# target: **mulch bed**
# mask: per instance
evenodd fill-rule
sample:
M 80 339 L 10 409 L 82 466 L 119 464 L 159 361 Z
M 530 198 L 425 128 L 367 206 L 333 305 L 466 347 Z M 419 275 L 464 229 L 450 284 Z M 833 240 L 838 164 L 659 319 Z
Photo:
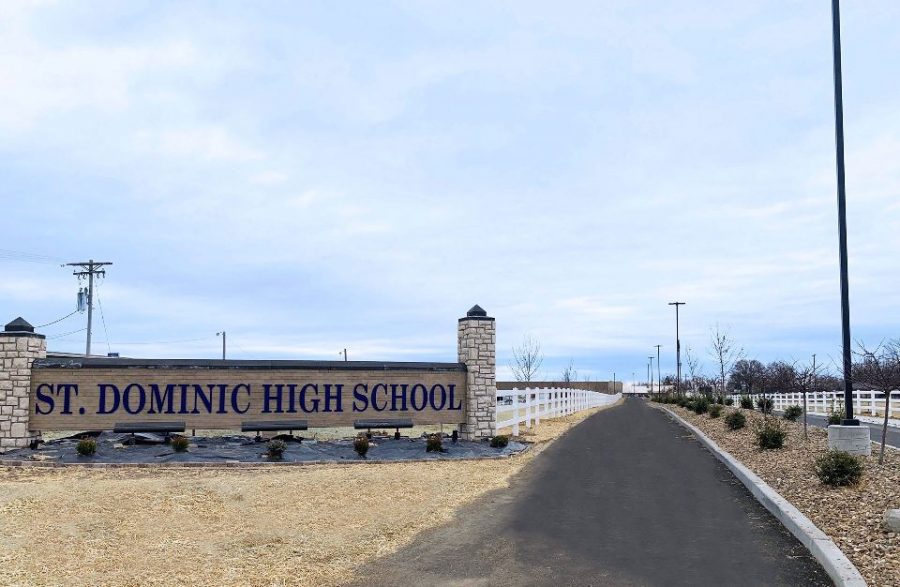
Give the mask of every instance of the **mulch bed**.
M 783 421 L 788 433 L 783 449 L 763 451 L 757 447 L 754 432 L 754 423 L 762 420 L 762 413 L 743 409 L 748 425 L 742 430 L 728 431 L 723 418 L 732 408 L 726 408 L 719 418 L 713 419 L 673 405 L 665 406 L 699 428 L 722 448 L 746 465 L 795 506 L 829 536 L 857 567 L 871 586 L 900 586 L 900 533 L 889 532 L 881 526 L 885 510 L 900 508 L 900 452 L 888 448 L 883 466 L 877 463 L 878 446 L 873 444 L 873 456 L 864 459 L 864 476 L 857 487 L 830 488 L 820 482 L 814 471 L 814 460 L 827 450 L 827 432 L 822 428 L 808 427 L 808 439 L 804 438 L 802 421 L 797 423 Z
M 141 434 L 142 442 L 129 446 L 130 435 L 104 432 L 97 437 L 97 453 L 87 458 L 76 453 L 77 437 L 52 440 L 42 444 L 35 450 L 28 448 L 14 450 L 0 455 L 0 465 L 13 462 L 86 465 L 97 464 L 203 464 L 214 466 L 226 463 L 268 463 L 272 461 L 266 454 L 267 444 L 246 436 L 190 437 L 190 446 L 187 452 L 177 452 L 160 436 L 153 434 Z M 513 455 L 526 449 L 528 445 L 512 441 L 505 449 L 491 448 L 487 442 L 464 441 L 452 442 L 449 437 L 444 438 L 442 452 L 425 452 L 425 438 L 402 438 L 398 440 L 382 435 L 371 439 L 367 460 L 382 461 L 431 460 L 493 458 Z M 277 438 L 286 440 L 286 449 L 279 463 L 335 463 L 361 460 L 354 450 L 352 439 L 320 441 L 312 440 L 296 441 L 285 435 Z

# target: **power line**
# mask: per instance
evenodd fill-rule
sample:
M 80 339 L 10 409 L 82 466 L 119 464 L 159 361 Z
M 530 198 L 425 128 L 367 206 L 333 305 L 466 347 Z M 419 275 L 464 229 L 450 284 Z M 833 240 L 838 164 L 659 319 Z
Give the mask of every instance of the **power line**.
M 104 329 L 105 339 L 108 349 L 108 354 L 111 353 L 111 349 L 110 344 L 107 327 L 105 321 L 105 317 L 103 312 L 102 303 L 99 294 L 99 290 L 97 293 L 98 308 L 99 307 L 101 315 L 101 319 Z
M 62 259 L 57 257 L 7 249 L 0 249 L 0 260 L 7 261 L 17 261 L 44 264 L 52 264 L 56 265 L 61 263 Z
M 78 312 L 77 308 L 76 310 L 69 314 L 63 317 L 48 323 L 42 324 L 34 327 L 37 328 L 41 328 L 49 326 L 55 324 L 64 320 L 78 313 Z
M 123 345 L 143 345 L 166 344 L 174 344 L 191 342 L 206 341 L 211 337 L 207 337 L 191 339 L 164 341 L 142 342 L 118 342 L 114 341 L 110 344 Z
M 86 328 L 82 328 L 80 329 L 65 333 L 50 337 L 47 338 L 50 340 L 59 339 L 86 330 Z

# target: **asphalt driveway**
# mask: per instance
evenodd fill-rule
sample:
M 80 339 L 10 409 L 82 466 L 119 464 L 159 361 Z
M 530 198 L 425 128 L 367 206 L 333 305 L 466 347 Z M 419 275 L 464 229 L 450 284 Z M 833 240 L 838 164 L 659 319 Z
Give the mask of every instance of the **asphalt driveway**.
M 495 492 L 464 509 L 452 523 L 422 534 L 413 544 L 360 570 L 358 586 L 433 585 L 460 586 L 516 585 L 553 586 L 571 585 L 656 586 L 794 586 L 831 585 L 830 579 L 805 548 L 774 519 L 725 468 L 688 433 L 661 411 L 650 408 L 639 399 L 629 399 L 622 406 L 593 415 L 556 441 L 514 479 L 511 489 Z

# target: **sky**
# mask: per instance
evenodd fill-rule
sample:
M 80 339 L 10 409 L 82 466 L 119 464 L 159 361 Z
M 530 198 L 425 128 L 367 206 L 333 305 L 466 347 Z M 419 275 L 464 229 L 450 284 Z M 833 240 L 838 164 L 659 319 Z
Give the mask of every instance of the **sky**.
M 513 348 L 529 335 L 540 342 L 545 356 L 542 376 L 555 379 L 571 360 L 581 379 L 646 378 L 647 359 L 661 343 L 663 374 L 674 371 L 675 315 L 668 302 L 681 300 L 680 337 L 711 374 L 710 328 L 727 330 L 749 358 L 800 360 L 841 356 L 830 8 L 819 0 L 516 2 L 0 2 L 0 271 L 0 323 L 22 316 L 47 336 L 50 351 L 83 352 L 86 314 L 73 313 L 79 282 L 61 263 L 92 259 L 113 262 L 98 287 L 92 351 L 138 357 L 216 357 L 222 352 L 217 332 L 226 330 L 229 359 L 339 359 L 345 347 L 351 360 L 456 361 L 456 320 L 477 303 L 497 320 L 498 378 L 509 379 Z M 900 4 L 895 0 L 844 2 L 842 20 L 852 338 L 871 343 L 900 335 Z

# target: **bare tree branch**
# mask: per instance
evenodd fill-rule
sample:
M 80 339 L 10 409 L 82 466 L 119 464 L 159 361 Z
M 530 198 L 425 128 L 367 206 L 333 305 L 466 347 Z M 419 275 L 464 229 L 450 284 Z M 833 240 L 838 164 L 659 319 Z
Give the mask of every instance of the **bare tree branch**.
M 736 346 L 736 342 L 731 336 L 727 328 L 723 330 L 717 322 L 714 330 L 711 328 L 711 343 L 710 354 L 715 360 L 719 368 L 719 372 L 721 387 L 719 393 L 724 396 L 726 389 L 726 373 L 730 372 L 735 362 L 742 357 L 744 352 L 742 348 Z
M 524 383 L 529 383 L 534 380 L 543 362 L 544 356 L 539 342 L 530 335 L 524 335 L 521 345 L 512 349 L 513 353 L 514 363 L 510 363 L 509 366 L 517 382 Z
M 570 384 L 578 379 L 578 374 L 574 367 L 573 360 L 571 358 L 567 366 L 563 371 L 561 377 L 562 377 L 562 381 L 566 383 L 569 388 Z
M 861 342 L 857 342 L 858 350 L 854 352 L 858 359 L 852 366 L 852 377 L 854 381 L 872 388 L 885 394 L 885 409 L 879 458 L 879 464 L 883 464 L 887 429 L 889 420 L 891 390 L 900 389 L 900 339 L 886 343 L 882 342 L 875 348 L 870 350 Z

